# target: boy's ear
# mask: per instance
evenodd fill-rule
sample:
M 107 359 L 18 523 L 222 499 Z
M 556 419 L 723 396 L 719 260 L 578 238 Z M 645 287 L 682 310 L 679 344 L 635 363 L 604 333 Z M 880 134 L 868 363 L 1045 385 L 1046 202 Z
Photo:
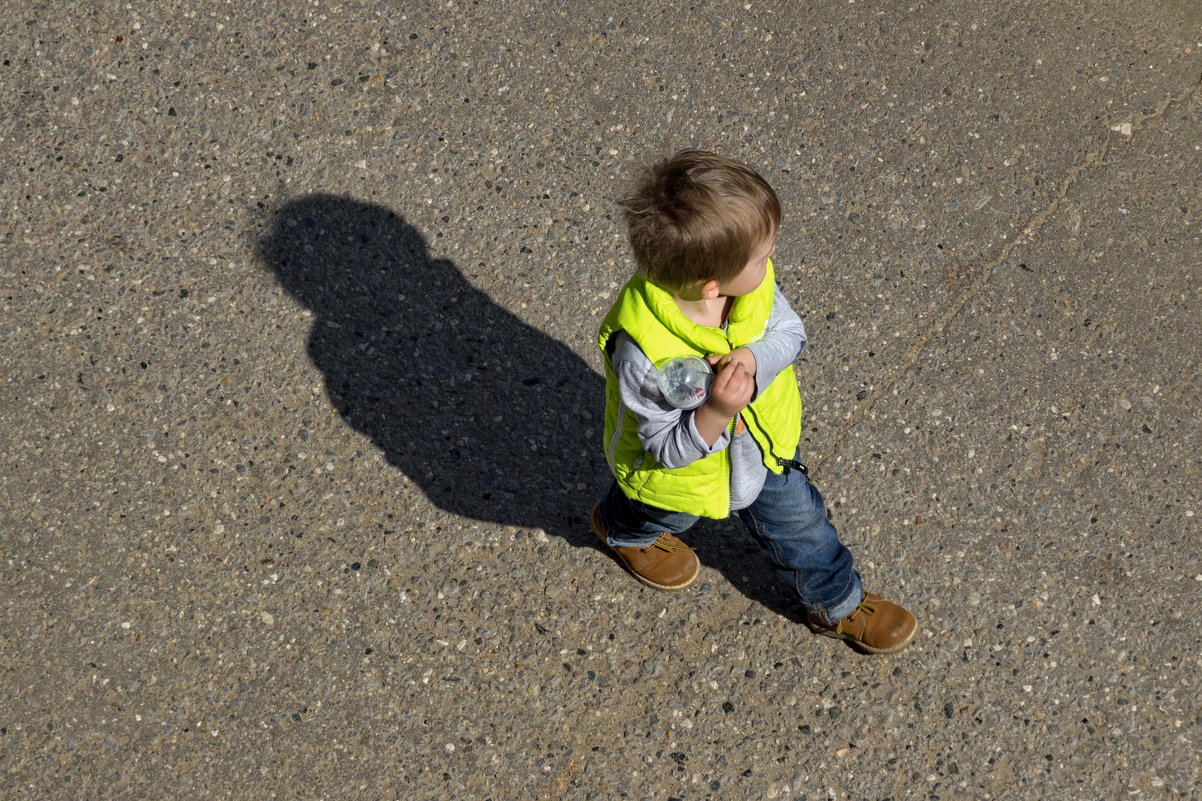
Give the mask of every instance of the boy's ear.
M 709 300 L 715 299 L 720 296 L 719 283 L 717 279 L 711 279 L 700 283 L 700 290 L 701 298 Z

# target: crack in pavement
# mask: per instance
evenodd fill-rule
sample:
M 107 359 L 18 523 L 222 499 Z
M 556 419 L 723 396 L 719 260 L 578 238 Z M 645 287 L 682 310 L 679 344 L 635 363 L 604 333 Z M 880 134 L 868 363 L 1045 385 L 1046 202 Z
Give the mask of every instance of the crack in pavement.
M 1177 95 L 1161 101 L 1153 111 L 1110 126 L 1108 133 L 1099 147 L 1087 154 L 1084 160 L 1070 169 L 1050 205 L 1035 216 L 1014 239 L 1006 243 L 1000 254 L 978 271 L 969 269 L 974 278 L 960 295 L 953 299 L 939 321 L 916 338 L 881 384 L 873 388 L 865 399 L 856 406 L 824 447 L 808 462 L 811 470 L 816 471 L 839 450 L 844 440 L 869 414 L 883 395 L 891 389 L 913 368 L 932 341 L 941 336 L 959 315 L 965 305 L 982 291 L 1001 265 L 1011 258 L 1014 251 L 1031 240 L 1035 233 L 1057 214 L 1069 192 L 1086 170 L 1103 164 L 1112 144 L 1115 131 L 1127 138 L 1143 128 L 1146 123 L 1161 116 L 1170 108 L 1186 101 L 1202 87 L 1201 79 Z

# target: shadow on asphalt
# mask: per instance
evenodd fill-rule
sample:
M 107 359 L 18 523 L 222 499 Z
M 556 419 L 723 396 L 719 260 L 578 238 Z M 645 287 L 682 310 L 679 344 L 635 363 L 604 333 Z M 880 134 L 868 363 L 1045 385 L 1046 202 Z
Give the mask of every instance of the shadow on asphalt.
M 366 435 L 437 507 L 464 518 L 544 530 L 577 546 L 597 547 L 586 515 L 610 481 L 601 452 L 604 380 L 569 348 L 519 320 L 470 283 L 452 262 L 431 258 L 423 235 L 396 213 L 379 205 L 333 195 L 310 195 L 293 201 L 274 212 L 258 243 L 258 253 L 283 287 L 315 315 L 307 352 L 324 376 L 327 396 L 347 423 Z M 701 559 L 722 572 L 746 596 L 790 617 L 797 613 L 749 537 L 733 522 L 702 521 L 694 533 Z
M 315 315 L 307 352 L 325 377 L 326 394 L 347 423 L 363 433 L 442 510 L 470 519 L 540 529 L 579 545 L 591 543 L 585 515 L 603 488 L 606 468 L 599 450 L 603 380 L 567 347 L 519 320 L 471 284 L 452 262 L 431 258 L 424 237 L 401 217 L 383 206 L 337 196 L 315 195 L 299 198 L 275 212 L 258 250 L 284 288 Z

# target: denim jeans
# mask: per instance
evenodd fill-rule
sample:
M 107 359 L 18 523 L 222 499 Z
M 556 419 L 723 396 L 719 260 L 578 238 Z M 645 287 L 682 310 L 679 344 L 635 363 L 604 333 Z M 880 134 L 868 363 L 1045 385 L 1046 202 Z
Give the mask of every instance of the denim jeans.
M 763 489 L 750 507 L 736 512 L 778 573 L 795 592 L 808 612 L 828 622 L 835 622 L 850 614 L 863 598 L 860 575 L 853 569 L 851 553 L 841 542 L 833 525 L 829 522 L 821 494 L 796 467 L 785 467 L 783 474 L 768 473 Z M 652 544 L 663 531 L 679 535 L 697 522 L 698 516 L 664 510 L 627 498 L 615 481 L 599 507 L 611 547 L 642 547 Z

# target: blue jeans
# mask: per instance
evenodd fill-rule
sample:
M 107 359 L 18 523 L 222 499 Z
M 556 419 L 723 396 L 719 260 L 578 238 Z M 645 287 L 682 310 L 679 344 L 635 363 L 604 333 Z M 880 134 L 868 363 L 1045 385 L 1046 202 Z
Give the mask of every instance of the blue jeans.
M 863 598 L 860 575 L 853 569 L 851 553 L 841 542 L 833 525 L 829 522 L 821 494 L 796 467 L 785 467 L 783 474 L 768 473 L 763 489 L 749 508 L 738 510 L 737 514 L 778 573 L 797 594 L 802 604 L 811 615 L 832 623 L 850 614 Z M 641 547 L 652 544 L 663 531 L 679 535 L 698 521 L 698 516 L 664 510 L 627 498 L 615 481 L 599 507 L 610 546 Z

